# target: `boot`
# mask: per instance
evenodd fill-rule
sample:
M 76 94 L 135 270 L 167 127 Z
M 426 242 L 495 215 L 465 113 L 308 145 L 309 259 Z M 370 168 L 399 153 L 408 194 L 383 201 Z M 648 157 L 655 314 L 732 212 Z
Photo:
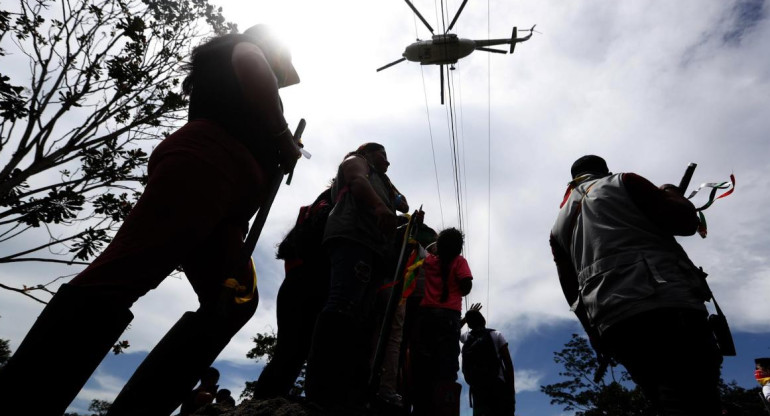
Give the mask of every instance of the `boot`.
M 0 371 L 0 391 L 5 398 L 0 405 L 1 414 L 11 415 L 61 416 L 133 318 L 127 305 L 121 305 L 100 289 L 63 284 L 44 309 L 12 357 Z
M 216 312 L 200 309 L 195 312 L 187 312 L 167 333 L 140 365 L 114 401 L 107 414 L 109 416 L 145 415 L 150 416 L 168 416 L 187 398 L 204 372 L 227 345 L 230 340 L 247 321 L 256 309 L 256 300 L 245 306 L 246 310 L 238 316 L 226 316 Z

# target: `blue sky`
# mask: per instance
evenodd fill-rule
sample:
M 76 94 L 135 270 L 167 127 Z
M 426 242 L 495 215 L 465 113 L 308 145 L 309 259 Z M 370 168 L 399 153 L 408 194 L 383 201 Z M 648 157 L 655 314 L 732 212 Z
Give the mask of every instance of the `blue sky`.
M 522 339 L 516 338 L 514 333 L 504 326 L 500 329 L 509 339 L 510 349 L 517 372 L 517 415 L 557 416 L 563 414 L 561 407 L 550 405 L 550 399 L 539 390 L 539 386 L 562 381 L 557 374 L 564 368 L 553 362 L 553 353 L 562 349 L 572 333 L 582 333 L 582 330 L 576 322 L 567 322 L 562 324 L 544 327 Z M 147 354 L 143 352 L 117 355 L 109 354 L 73 405 L 73 409 L 85 410 L 90 400 L 94 398 L 109 400 L 118 392 L 131 373 Z M 753 357 L 770 356 L 770 335 L 735 332 L 734 336 L 738 353 L 738 357 L 726 357 L 723 366 L 723 378 L 728 382 L 734 380 L 740 385 L 749 388 L 757 386 L 753 374 Z M 256 379 L 265 362 L 237 363 L 227 360 L 219 360 L 214 364 L 221 372 L 220 388 L 227 388 L 240 395 L 245 380 L 250 381 Z M 467 385 L 463 382 L 462 402 L 462 414 L 471 415 L 467 399 Z
M 514 56 L 475 52 L 460 62 L 452 73 L 461 151 L 467 257 L 476 281 L 468 302 L 483 302 L 489 325 L 501 330 L 509 340 L 520 381 L 532 389 L 519 389 L 519 414 L 560 415 L 561 409 L 551 407 L 536 386 L 558 380 L 552 356 L 579 329 L 561 294 L 547 239 L 569 176 L 569 166 L 577 157 L 591 153 L 603 155 L 612 171 L 637 172 L 657 184 L 677 182 L 689 162 L 699 163 L 692 184 L 726 180 L 731 172 L 737 176 L 737 192 L 708 209 L 709 237 L 680 239 L 695 263 L 703 267 L 736 336 L 739 356 L 725 359 L 725 378 L 751 388 L 753 357 L 770 354 L 770 224 L 765 217 L 769 204 L 770 61 L 766 52 L 770 31 L 767 2 L 760 0 L 678 0 L 476 1 L 469 1 L 454 30 L 462 38 L 508 37 L 514 25 L 524 29 L 536 24 L 541 33 L 517 47 Z M 258 312 L 221 355 L 217 363 L 235 392 L 261 368 L 245 359 L 253 334 L 275 329 L 275 295 L 282 279 L 282 265 L 273 259 L 274 246 L 291 226 L 299 206 L 309 203 L 333 175 L 343 154 L 366 141 L 381 141 L 389 152 L 392 180 L 415 207 L 424 204 L 427 222 L 437 228 L 458 226 L 449 145 L 447 106 L 440 106 L 438 69 L 405 62 L 377 74 L 375 69 L 398 58 L 409 43 L 431 36 L 402 1 L 219 1 L 226 15 L 243 29 L 258 22 L 273 24 L 291 47 L 302 82 L 282 92 L 287 121 L 294 127 L 302 116 L 309 122 L 303 140 L 314 158 L 300 161 L 291 187 L 281 189 L 255 253 L 262 298 Z M 133 306 L 135 319 L 122 338 L 131 340 L 130 354 L 109 357 L 80 396 L 79 409 L 91 398 L 111 399 L 137 363 L 185 311 L 197 308 L 196 297 L 184 279 L 171 277 Z M 0 338 L 8 338 L 15 349 L 39 312 L 41 306 L 17 295 L 0 292 Z M 36 265 L 19 265 L 0 269 L 1 280 L 19 286 L 78 270 Z M 414 0 L 414 4 L 434 27 L 438 27 L 434 1 Z M 450 16 L 461 2 L 449 1 Z

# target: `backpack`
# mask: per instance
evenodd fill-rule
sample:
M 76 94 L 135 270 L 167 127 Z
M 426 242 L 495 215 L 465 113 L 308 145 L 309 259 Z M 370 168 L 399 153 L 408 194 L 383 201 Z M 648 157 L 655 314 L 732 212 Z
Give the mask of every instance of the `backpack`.
M 307 261 L 320 258 L 325 255 L 322 244 L 325 227 L 330 212 L 333 206 L 331 195 L 331 189 L 327 189 L 319 195 L 313 203 L 300 208 L 297 219 L 294 226 L 278 246 L 276 259 L 291 260 L 299 259 Z
M 476 386 L 488 384 L 498 379 L 501 367 L 501 361 L 495 347 L 491 334 L 491 332 L 495 330 L 486 328 L 481 330 L 472 330 L 469 334 L 462 348 L 462 372 L 467 383 L 472 386 Z

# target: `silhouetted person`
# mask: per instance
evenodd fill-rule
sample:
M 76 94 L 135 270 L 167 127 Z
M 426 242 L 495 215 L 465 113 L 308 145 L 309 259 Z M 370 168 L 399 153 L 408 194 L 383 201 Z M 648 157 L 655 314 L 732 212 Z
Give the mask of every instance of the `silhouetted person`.
M 403 284 L 394 285 L 393 289 L 397 288 L 402 289 L 401 299 L 395 310 L 382 365 L 382 372 L 379 382 L 377 397 L 389 405 L 397 407 L 402 407 L 406 404 L 401 392 L 407 393 L 408 383 L 403 379 L 407 377 L 405 363 L 405 349 L 409 343 L 409 336 L 406 325 L 407 319 L 407 304 L 411 296 L 418 292 L 420 301 L 424 290 L 424 272 L 420 264 L 427 254 L 424 247 L 431 243 L 435 242 L 436 234 L 434 230 L 420 221 L 416 225 L 417 229 L 414 234 L 414 243 L 407 244 L 407 249 L 404 254 L 406 263 L 404 273 L 405 278 L 408 273 L 407 268 L 415 267 L 410 285 L 406 280 Z M 382 303 L 387 303 L 391 289 L 385 290 L 380 289 Z M 405 217 L 401 216 L 405 224 L 409 220 Z M 418 309 L 412 311 L 416 318 Z M 402 383 L 399 383 L 399 372 L 402 376 L 401 379 Z M 413 263 L 408 262 L 414 256 Z M 397 245 L 401 245 L 401 241 L 397 241 Z M 419 307 L 419 300 L 415 306 Z M 425 216 L 424 213 L 418 215 Z
M 216 404 L 229 407 L 235 407 L 235 399 L 233 398 L 229 389 L 221 389 L 216 393 L 215 402 Z
M 474 416 L 513 416 L 515 412 L 515 393 L 514 368 L 508 347 L 508 343 L 503 334 L 496 330 L 485 327 L 486 321 L 480 311 L 480 305 L 475 305 L 466 313 L 464 320 L 468 325 L 470 331 L 462 334 L 460 340 L 463 344 L 462 351 L 463 362 L 462 366 L 465 379 L 470 386 L 471 402 Z
M 209 367 L 204 373 L 200 380 L 200 384 L 188 394 L 187 398 L 182 403 L 179 416 L 187 416 L 193 414 L 200 408 L 208 404 L 213 403 L 218 393 L 218 382 L 220 375 L 219 371 L 213 367 Z
M 325 189 L 311 205 L 301 208 L 295 225 L 279 245 L 276 258 L 284 260 L 285 277 L 278 292 L 276 303 L 278 328 L 276 346 L 272 359 L 264 368 L 255 385 L 253 398 L 263 399 L 281 396 L 288 396 L 309 354 L 315 323 L 328 297 L 330 269 L 328 255 L 321 245 L 327 217 L 332 208 L 332 200 L 331 189 Z
M 396 223 L 395 209 L 408 210 L 405 198 L 393 186 L 386 174 L 389 164 L 384 147 L 376 143 L 368 143 L 361 146 L 341 163 L 332 186 L 332 193 L 335 205 L 328 218 L 324 236 L 324 244 L 328 251 L 331 267 L 331 276 L 328 300 L 317 321 L 307 370 L 306 389 L 308 398 L 326 407 L 345 406 L 354 408 L 362 406 L 366 400 L 366 387 L 369 375 L 369 358 L 371 354 L 371 334 L 374 328 L 372 308 L 377 290 L 392 269 L 392 240 Z
M 404 389 L 403 404 L 405 408 L 410 408 L 416 397 L 418 392 L 414 368 L 414 361 L 413 357 L 417 355 L 420 330 L 419 322 L 420 318 L 420 305 L 424 297 L 425 287 L 425 269 L 421 266 L 417 271 L 411 293 L 406 297 L 403 330 L 404 338 L 402 346 L 403 377 Z M 432 228 L 425 226 L 418 233 L 418 241 L 425 246 L 424 256 L 430 253 L 435 255 L 437 234 Z
M 766 401 L 765 406 L 768 409 L 770 409 L 770 357 L 763 358 L 759 358 L 755 359 L 755 377 L 757 381 L 762 388 L 762 394 Z
M 673 235 L 693 235 L 699 224 L 694 206 L 672 185 L 657 187 L 641 176 L 631 173 L 611 174 L 602 158 L 592 155 L 579 158 L 571 167 L 572 180 L 551 233 L 550 241 L 564 295 L 588 334 L 592 345 L 600 356 L 611 355 L 623 365 L 648 398 L 663 415 L 715 416 L 722 414 L 718 386 L 722 357 L 707 319 L 707 311 L 704 303 L 710 296 L 701 271 L 695 266 L 675 239 Z
M 415 369 L 415 379 L 418 394 L 413 399 L 415 415 L 440 415 L 459 411 L 459 398 L 460 386 L 456 383 L 459 364 L 460 317 L 462 305 L 462 297 L 470 293 L 472 285 L 472 275 L 466 259 L 461 255 L 464 239 L 462 232 L 453 227 L 440 231 L 436 244 L 436 255 L 428 254 L 422 266 L 425 272 L 425 281 L 424 296 L 419 309 L 420 318 L 417 350 L 413 357 Z
M 0 391 L 15 400 L 4 402 L 3 414 L 61 415 L 134 316 L 129 309 L 136 300 L 159 284 L 180 264 L 198 297 L 200 309 L 185 314 L 151 352 L 112 404 L 109 415 L 168 415 L 177 407 L 235 333 L 247 322 L 255 310 L 258 297 L 252 292 L 253 276 L 249 263 L 237 264 L 248 221 L 266 198 L 272 178 L 293 169 L 299 153 L 282 113 L 278 89 L 299 82 L 288 51 L 262 26 L 255 26 L 243 34 L 229 34 L 214 38 L 194 49 L 182 89 L 189 97 L 189 122 L 160 143 L 150 155 L 147 187 L 108 247 L 80 274 L 59 289 L 6 366 L 0 372 Z M 235 305 L 231 289 L 222 286 L 227 278 L 234 278 L 248 289 L 239 294 L 246 302 Z M 51 340 L 67 340 L 57 344 L 55 355 L 51 353 Z

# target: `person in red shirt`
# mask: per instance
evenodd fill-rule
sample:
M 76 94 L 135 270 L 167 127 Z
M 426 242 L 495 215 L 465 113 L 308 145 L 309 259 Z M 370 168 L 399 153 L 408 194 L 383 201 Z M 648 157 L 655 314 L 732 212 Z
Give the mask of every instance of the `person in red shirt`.
M 459 390 L 456 383 L 459 364 L 460 317 L 462 306 L 462 297 L 470 293 L 472 285 L 472 275 L 467 261 L 461 254 L 464 241 L 462 232 L 454 228 L 449 228 L 440 232 L 436 244 L 436 254 L 429 254 L 423 264 L 425 275 L 425 287 L 424 296 L 420 306 L 419 319 L 420 331 L 415 359 L 415 380 L 419 390 L 414 403 L 415 415 L 440 415 L 449 408 L 459 406 Z M 436 398 L 444 399 L 449 397 L 453 399 L 439 402 Z

